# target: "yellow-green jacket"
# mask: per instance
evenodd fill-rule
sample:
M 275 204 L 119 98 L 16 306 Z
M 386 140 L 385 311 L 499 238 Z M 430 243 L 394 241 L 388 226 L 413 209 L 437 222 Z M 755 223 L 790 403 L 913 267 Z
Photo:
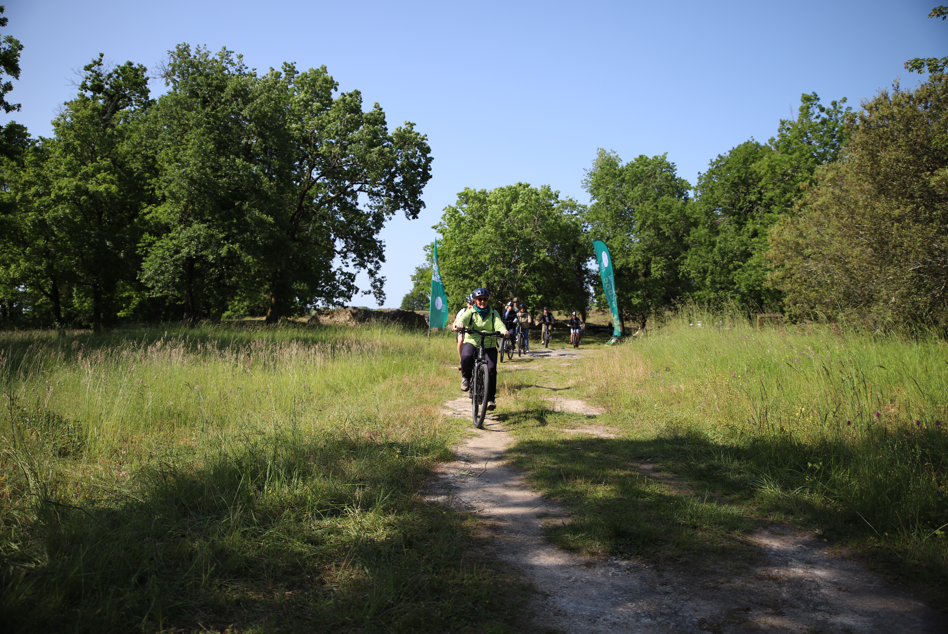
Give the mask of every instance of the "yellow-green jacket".
M 477 313 L 476 309 L 472 308 L 466 311 L 459 321 L 460 325 L 465 327 L 488 332 L 500 331 L 502 333 L 507 333 L 506 327 L 499 314 L 495 309 L 491 308 L 488 317 L 483 318 Z M 484 348 L 493 348 L 497 347 L 497 337 L 484 337 Z M 464 343 L 470 343 L 477 346 L 480 338 L 469 333 L 465 334 Z

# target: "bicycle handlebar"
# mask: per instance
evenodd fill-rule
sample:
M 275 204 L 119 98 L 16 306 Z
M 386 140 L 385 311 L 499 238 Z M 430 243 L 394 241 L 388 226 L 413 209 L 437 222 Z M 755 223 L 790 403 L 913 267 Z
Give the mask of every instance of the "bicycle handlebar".
M 478 335 L 482 337 L 493 336 L 498 336 L 503 337 L 504 335 L 499 331 L 489 332 L 485 331 L 481 331 L 473 329 L 462 327 L 458 332 L 467 334 L 468 333 Z

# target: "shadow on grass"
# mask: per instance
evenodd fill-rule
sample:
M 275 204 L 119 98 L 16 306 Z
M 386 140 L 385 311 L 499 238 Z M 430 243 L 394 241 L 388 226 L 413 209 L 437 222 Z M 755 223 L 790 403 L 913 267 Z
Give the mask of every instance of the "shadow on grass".
M 825 537 L 859 547 L 881 547 L 900 559 L 893 570 L 906 578 L 921 579 L 944 596 L 948 586 L 948 560 L 944 543 L 928 540 L 924 547 L 906 545 L 909 536 L 894 537 L 910 520 L 932 534 L 948 517 L 946 502 L 937 499 L 887 500 L 881 495 L 866 495 L 846 502 L 836 493 L 859 475 L 853 448 L 843 443 L 812 448 L 788 440 L 758 441 L 739 446 L 694 435 L 683 435 L 649 439 L 569 437 L 552 440 L 522 440 L 509 451 L 517 465 L 528 470 L 530 481 L 547 495 L 565 505 L 570 512 L 570 523 L 550 527 L 550 537 L 562 547 L 594 554 L 666 560 L 713 561 L 721 558 L 744 562 L 754 552 L 738 536 L 768 523 L 790 521 L 803 527 L 822 531 Z M 508 416 L 508 425 L 548 423 L 546 415 L 525 411 L 522 416 Z M 856 471 L 847 475 L 838 468 L 831 476 L 830 461 L 851 462 Z M 879 540 L 882 525 L 892 537 L 886 542 Z
M 530 408 L 528 407 L 511 412 L 495 414 L 496 418 L 502 423 L 508 425 L 520 425 L 529 422 L 540 427 L 546 427 L 549 423 L 549 418 L 554 412 L 547 407 L 540 407 Z
M 522 588 L 513 577 L 476 556 L 475 525 L 453 511 L 424 503 L 414 494 L 432 462 L 446 457 L 445 447 L 283 437 L 209 455 L 201 467 L 164 462 L 141 472 L 124 496 L 78 507 L 56 502 L 51 495 L 36 501 L 36 516 L 18 552 L 4 549 L 0 619 L 10 631 L 225 631 L 312 631 L 452 632 L 474 627 L 510 632 Z
M 747 548 L 731 537 L 759 526 L 759 522 L 747 519 L 740 506 L 722 502 L 712 490 L 700 487 L 683 492 L 682 487 L 670 486 L 653 478 L 640 468 L 639 463 L 660 460 L 657 442 L 581 437 L 556 440 L 529 440 L 518 443 L 511 451 L 516 464 L 530 471 L 530 480 L 546 494 L 567 506 L 571 514 L 569 524 L 550 526 L 549 536 L 562 547 L 598 555 L 610 555 L 624 558 L 643 557 L 656 561 L 701 557 L 725 557 L 737 561 L 747 558 Z M 531 423 L 537 418 L 536 413 L 530 413 Z M 511 424 L 518 422 L 511 416 Z

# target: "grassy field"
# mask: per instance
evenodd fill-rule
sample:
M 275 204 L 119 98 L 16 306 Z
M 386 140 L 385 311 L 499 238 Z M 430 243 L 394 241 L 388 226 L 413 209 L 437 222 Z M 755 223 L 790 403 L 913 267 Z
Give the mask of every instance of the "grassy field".
M 470 422 L 442 416 L 440 404 L 458 396 L 455 339 L 374 326 L 250 328 L 211 326 L 192 329 L 128 329 L 105 334 L 0 333 L 0 576 L 0 620 L 14 631 L 175 631 L 522 632 L 521 607 L 530 588 L 479 554 L 484 534 L 475 519 L 424 502 L 420 493 L 433 468 L 470 429 Z M 740 536 L 765 522 L 791 522 L 865 554 L 868 560 L 927 593 L 937 608 L 948 594 L 948 384 L 948 346 L 944 342 L 834 334 L 820 329 L 754 329 L 742 319 L 687 314 L 627 343 L 605 348 L 606 336 L 586 336 L 590 356 L 565 366 L 526 357 L 500 369 L 497 415 L 518 440 L 512 454 L 538 488 L 570 509 L 571 522 L 550 527 L 549 537 L 564 547 L 596 555 L 646 558 L 658 566 L 683 561 L 733 566 L 736 575 L 754 556 Z M 556 410 L 553 398 L 584 399 L 607 410 L 596 418 Z M 607 427 L 615 438 L 574 433 L 586 423 Z M 558 330 L 553 346 L 566 347 L 565 334 Z
M 571 509 L 571 522 L 550 529 L 550 537 L 562 546 L 592 554 L 647 558 L 657 563 L 695 561 L 739 563 L 753 555 L 739 536 L 765 523 L 784 522 L 813 530 L 829 542 L 854 548 L 877 567 L 909 583 L 943 609 L 948 608 L 948 347 L 943 340 L 837 334 L 819 327 L 756 328 L 743 318 L 691 313 L 670 320 L 647 336 L 605 349 L 579 367 L 545 368 L 542 375 L 517 374 L 516 411 L 505 414 L 505 422 L 520 439 L 515 451 L 519 464 L 531 472 L 533 484 Z M 584 417 L 554 411 L 549 400 L 554 390 L 557 395 L 586 399 L 608 410 L 593 422 L 609 427 L 616 439 L 571 434 Z
M 0 333 L 0 375 L 3 381 L 0 469 L 0 620 L 14 631 L 303 631 L 468 631 L 476 622 L 479 631 L 508 632 L 522 588 L 517 580 L 477 557 L 476 522 L 420 500 L 419 486 L 467 428 L 441 419 L 439 405 L 457 386 L 452 364 L 453 337 L 428 341 L 420 334 L 369 327 L 250 329 L 211 327 L 175 331 L 127 330 L 104 334 Z

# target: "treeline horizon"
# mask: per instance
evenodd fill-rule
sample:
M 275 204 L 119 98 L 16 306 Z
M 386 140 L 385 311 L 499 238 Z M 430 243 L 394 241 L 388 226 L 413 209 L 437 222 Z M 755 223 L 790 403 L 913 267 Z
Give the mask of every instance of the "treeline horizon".
M 348 303 L 360 292 L 355 275 L 366 272 L 370 288 L 363 292 L 383 301 L 384 245 L 377 236 L 385 222 L 399 211 L 414 219 L 425 206 L 420 194 L 431 175 L 431 149 L 412 123 L 390 130 L 381 106 L 364 107 L 359 90 L 342 93 L 325 67 L 300 71 L 290 62 L 260 75 L 227 48 L 215 54 L 183 44 L 175 48 L 158 71 L 168 91 L 155 100 L 149 94 L 147 68 L 131 62 L 110 68 L 101 55 L 85 67 L 77 93 L 53 122 L 53 137 L 33 139 L 19 123 L 4 126 L 0 143 L 0 327 L 102 327 L 130 321 L 201 320 L 264 314 L 268 324 L 303 313 L 313 307 Z M 7 44 L 0 64 L 10 76 L 18 77 L 18 48 Z M 2 100 L 8 112 L 19 108 Z
M 935 329 L 943 334 L 948 320 L 948 79 L 939 66 L 913 91 L 902 90 L 897 82 L 855 111 L 842 99 L 823 106 L 817 93 L 803 94 L 796 119 L 781 120 L 776 135 L 764 144 L 751 139 L 714 158 L 693 186 L 680 176 L 666 154 L 623 161 L 617 153 L 600 149 L 582 183 L 593 202 L 585 206 L 547 186 L 537 188 L 523 182 L 490 190 L 464 190 L 439 221 L 439 265 L 452 309 L 460 309 L 465 295 L 477 286 L 485 286 L 503 303 L 515 296 L 535 310 L 547 305 L 556 310 L 586 312 L 590 306 L 606 307 L 591 242 L 602 239 L 610 248 L 621 319 L 643 328 L 650 318 L 690 303 L 712 308 L 740 306 L 746 313 L 783 313 L 793 320 L 831 320 L 874 330 Z M 430 262 L 415 268 L 413 290 L 403 298 L 403 309 L 427 309 Z
M 341 93 L 325 67 L 300 72 L 292 63 L 258 74 L 227 48 L 217 53 L 180 44 L 157 70 L 168 91 L 155 100 L 149 93 L 146 67 L 130 62 L 110 68 L 101 55 L 86 66 L 76 96 L 53 122 L 53 138 L 31 138 L 24 127 L 11 121 L 0 132 L 0 327 L 101 327 L 127 322 L 188 321 L 265 315 L 268 324 L 323 306 L 349 304 L 360 293 L 384 302 L 384 246 L 377 234 L 396 212 L 416 219 L 424 206 L 422 193 L 431 176 L 431 147 L 410 121 L 391 131 L 379 104 L 364 109 L 360 91 Z M 592 203 L 584 206 L 548 187 L 518 183 L 489 191 L 465 189 L 437 223 L 445 287 L 454 310 L 473 287 L 486 286 L 498 297 L 519 297 L 532 306 L 582 311 L 604 303 L 592 251 L 592 239 L 604 240 L 612 254 L 621 317 L 637 325 L 686 303 L 739 306 L 748 312 L 780 312 L 795 320 L 828 319 L 884 330 L 899 327 L 944 329 L 948 320 L 948 99 L 944 59 L 909 59 L 905 68 L 930 75 L 912 92 L 894 85 L 853 111 L 844 98 L 824 106 L 816 93 L 803 94 L 797 117 L 779 122 L 777 134 L 764 144 L 751 139 L 714 158 L 694 185 L 679 177 L 667 154 L 623 160 L 618 153 L 601 149 L 582 179 Z M 425 309 L 430 278 L 424 265 L 415 270 L 413 290 L 403 299 L 402 308 Z M 18 79 L 20 43 L 7 35 L 0 44 L 0 71 Z M 0 81 L 0 106 L 8 113 L 20 107 L 7 101 L 12 83 Z M 369 290 L 360 289 L 354 279 L 362 271 L 369 277 Z M 948 8 L 936 7 L 929 17 L 945 19 Z

